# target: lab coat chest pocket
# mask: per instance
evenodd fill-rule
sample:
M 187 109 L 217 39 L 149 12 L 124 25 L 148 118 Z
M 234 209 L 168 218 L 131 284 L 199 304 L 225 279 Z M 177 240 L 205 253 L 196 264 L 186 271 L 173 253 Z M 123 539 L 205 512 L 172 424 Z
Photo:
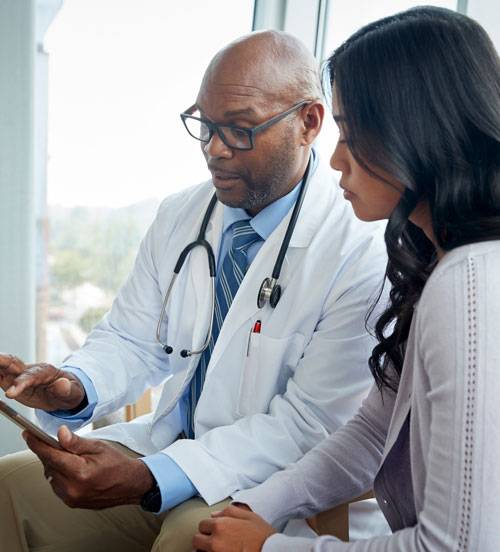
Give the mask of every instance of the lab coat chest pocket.
M 269 403 L 274 396 L 285 392 L 288 379 L 293 373 L 303 353 L 304 336 L 298 333 L 282 338 L 275 338 L 252 332 L 248 345 L 248 354 L 240 382 L 238 406 L 238 415 L 245 416 L 268 411 Z

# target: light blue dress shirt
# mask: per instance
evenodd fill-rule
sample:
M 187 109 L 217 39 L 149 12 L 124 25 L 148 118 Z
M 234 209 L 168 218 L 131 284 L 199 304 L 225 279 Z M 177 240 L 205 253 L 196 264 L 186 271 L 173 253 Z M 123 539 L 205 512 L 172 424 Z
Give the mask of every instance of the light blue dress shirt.
M 249 265 L 253 261 L 264 242 L 272 233 L 295 204 L 300 188 L 300 181 L 289 193 L 269 205 L 252 218 L 244 209 L 224 206 L 223 217 L 223 229 L 217 262 L 217 279 L 219 275 L 219 268 L 231 245 L 232 237 L 232 225 L 236 222 L 242 220 L 250 220 L 250 225 L 262 239 L 253 244 L 247 252 Z M 197 494 L 197 490 L 181 468 L 166 454 L 160 452 L 155 454 L 140 458 L 149 468 L 157 482 L 160 489 L 162 498 L 161 513 L 174 507 Z M 63 366 L 64 370 L 72 373 L 81 380 L 86 392 L 88 404 L 82 411 L 70 416 L 63 411 L 54 412 L 53 415 L 63 419 L 70 429 L 76 429 L 91 418 L 98 399 L 94 386 L 89 378 L 79 368 L 68 366 Z M 187 415 L 189 385 L 179 403 L 184 432 L 187 433 Z M 313 173 L 316 163 L 316 157 L 313 152 L 313 165 L 310 172 Z

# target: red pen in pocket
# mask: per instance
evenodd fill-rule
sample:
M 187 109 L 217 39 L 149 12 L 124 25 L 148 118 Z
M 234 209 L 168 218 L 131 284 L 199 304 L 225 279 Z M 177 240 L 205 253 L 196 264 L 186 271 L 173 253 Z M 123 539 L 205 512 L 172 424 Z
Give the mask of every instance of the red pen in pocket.
M 261 331 L 261 321 L 257 320 L 254 325 L 251 331 L 250 331 L 247 345 L 247 349 L 246 356 L 248 357 L 249 355 L 251 339 L 253 333 L 255 333 L 259 334 Z

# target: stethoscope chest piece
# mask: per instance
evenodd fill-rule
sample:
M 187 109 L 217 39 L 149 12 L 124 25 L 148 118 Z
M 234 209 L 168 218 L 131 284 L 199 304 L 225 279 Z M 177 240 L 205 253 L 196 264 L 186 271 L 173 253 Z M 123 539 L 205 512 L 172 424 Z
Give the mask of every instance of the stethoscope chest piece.
M 281 287 L 274 278 L 265 278 L 262 283 L 259 292 L 257 302 L 258 308 L 263 308 L 268 301 L 272 309 L 276 307 L 281 297 Z

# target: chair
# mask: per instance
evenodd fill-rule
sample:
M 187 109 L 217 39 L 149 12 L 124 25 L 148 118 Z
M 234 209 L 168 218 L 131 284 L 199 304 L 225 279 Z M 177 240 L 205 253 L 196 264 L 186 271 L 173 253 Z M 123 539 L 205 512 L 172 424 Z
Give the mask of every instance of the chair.
M 151 412 L 152 406 L 151 389 L 148 389 L 137 401 L 136 403 L 129 405 L 125 406 L 125 420 L 130 421 L 135 418 L 147 413 Z
M 332 535 L 345 542 L 349 542 L 349 504 L 360 501 L 375 498 L 372 490 L 363 495 L 347 503 L 341 504 L 333 508 L 319 514 L 307 520 L 312 529 L 320 535 Z

